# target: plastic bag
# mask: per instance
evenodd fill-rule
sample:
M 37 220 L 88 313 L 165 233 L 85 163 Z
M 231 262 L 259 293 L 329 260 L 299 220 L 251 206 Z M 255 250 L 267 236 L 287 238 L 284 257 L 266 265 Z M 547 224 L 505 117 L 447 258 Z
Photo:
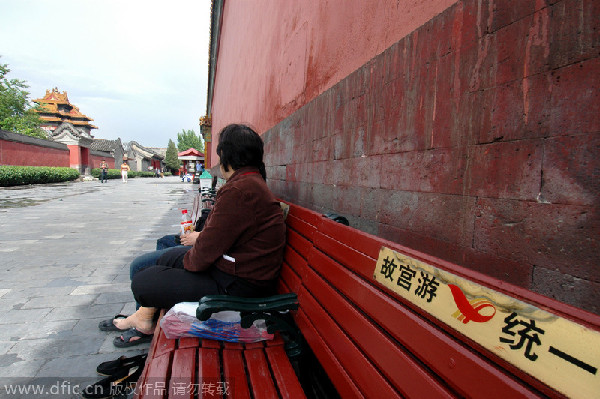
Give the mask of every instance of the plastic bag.
M 164 315 L 160 322 L 161 327 L 168 339 L 175 339 L 185 337 L 193 337 L 206 338 L 223 341 L 249 343 L 273 339 L 273 334 L 268 333 L 264 320 L 256 320 L 251 327 L 246 329 L 242 328 L 240 323 L 241 319 L 240 313 L 236 311 L 224 311 L 213 314 L 210 319 L 203 321 L 198 320 L 195 315 L 198 302 L 183 302 L 177 304 Z

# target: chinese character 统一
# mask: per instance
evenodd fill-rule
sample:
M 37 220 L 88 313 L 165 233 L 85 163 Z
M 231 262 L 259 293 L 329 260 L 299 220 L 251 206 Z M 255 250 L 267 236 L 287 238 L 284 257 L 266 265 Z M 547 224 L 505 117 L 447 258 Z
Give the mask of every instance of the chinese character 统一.
M 383 262 L 380 273 L 384 275 L 384 278 L 387 278 L 393 281 L 393 277 L 392 276 L 397 266 L 394 263 L 394 259 L 389 260 L 391 259 L 388 257 L 386 257 Z
M 516 319 L 517 313 L 513 312 L 503 320 L 506 324 L 502 331 L 505 334 L 511 337 L 515 337 L 515 334 L 519 334 L 519 340 L 515 343 L 515 338 L 507 338 L 501 337 L 499 338 L 500 342 L 511 344 L 508 346 L 514 350 L 521 349 L 525 343 L 525 351 L 524 356 L 531 361 L 535 361 L 538 357 L 538 355 L 532 352 L 532 345 L 535 344 L 539 346 L 541 343 L 538 334 L 544 334 L 545 331 L 535 325 L 535 320 L 524 321 Z M 518 326 L 522 326 L 516 333 L 513 329 Z
M 430 278 L 428 274 L 422 271 L 420 271 L 421 276 L 418 280 L 420 284 L 416 289 L 414 293 L 424 299 L 426 295 L 428 295 L 427 302 L 431 302 L 436 295 L 437 287 L 439 286 L 439 282 L 437 282 L 435 276 Z

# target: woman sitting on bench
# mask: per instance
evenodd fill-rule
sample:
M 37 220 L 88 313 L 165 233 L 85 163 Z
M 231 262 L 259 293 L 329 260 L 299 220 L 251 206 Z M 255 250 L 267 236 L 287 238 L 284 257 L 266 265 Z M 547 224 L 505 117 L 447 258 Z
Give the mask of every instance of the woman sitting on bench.
M 204 295 L 221 294 L 249 297 L 258 297 L 275 293 L 276 283 L 282 263 L 285 244 L 285 225 L 282 211 L 279 203 L 266 184 L 265 166 L 263 162 L 263 141 L 249 126 L 233 124 L 225 127 L 220 133 L 217 151 L 220 158 L 221 173 L 227 182 L 218 192 L 215 203 L 202 231 L 198 233 L 192 247 L 174 247 L 160 258 L 157 265 L 142 270 L 134 276 L 131 285 L 134 297 L 141 306 L 134 314 L 124 319 L 114 319 L 115 326 L 122 330 L 129 328 L 127 332 L 116 338 L 114 344 L 120 347 L 134 345 L 142 341 L 147 341 L 155 326 L 155 314 L 157 309 L 168 309 L 177 303 L 199 301 Z

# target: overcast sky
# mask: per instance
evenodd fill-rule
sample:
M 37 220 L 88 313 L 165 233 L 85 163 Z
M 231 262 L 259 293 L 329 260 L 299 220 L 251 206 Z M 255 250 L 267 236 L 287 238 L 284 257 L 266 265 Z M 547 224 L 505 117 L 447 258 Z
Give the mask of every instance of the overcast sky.
M 28 81 L 31 100 L 43 97 L 48 89 L 57 87 L 60 92 L 67 91 L 69 100 L 99 128 L 91 131 L 95 138 L 110 139 L 120 138 L 125 142 L 134 140 L 147 147 L 166 147 L 170 137 L 176 144 L 177 132 L 192 129 L 199 134 L 198 119 L 206 113 L 206 107 L 210 21 L 210 0 L 0 0 L 0 63 L 7 64 L 11 71 L 7 77 Z

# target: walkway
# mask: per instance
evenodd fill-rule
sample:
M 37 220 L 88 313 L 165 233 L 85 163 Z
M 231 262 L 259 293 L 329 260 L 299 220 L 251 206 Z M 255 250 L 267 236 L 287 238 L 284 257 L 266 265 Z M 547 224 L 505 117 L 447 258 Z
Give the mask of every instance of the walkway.
M 115 359 L 123 354 L 131 356 L 148 348 L 148 344 L 126 349 L 118 349 L 111 344 L 116 333 L 100 332 L 97 327 L 98 322 L 119 313 L 132 313 L 134 309 L 129 283 L 129 263 L 138 254 L 155 249 L 155 241 L 159 236 L 178 232 L 181 206 L 189 209 L 199 186 L 182 182 L 176 177 L 130 179 L 127 185 L 116 179 L 104 184 L 96 181 L 7 188 L 0 188 L 0 309 L 0 397 L 77 397 L 78 388 L 97 381 L 96 366 L 103 361 Z M 44 389 L 44 395 L 24 394 L 7 394 L 7 383 L 9 389 Z

